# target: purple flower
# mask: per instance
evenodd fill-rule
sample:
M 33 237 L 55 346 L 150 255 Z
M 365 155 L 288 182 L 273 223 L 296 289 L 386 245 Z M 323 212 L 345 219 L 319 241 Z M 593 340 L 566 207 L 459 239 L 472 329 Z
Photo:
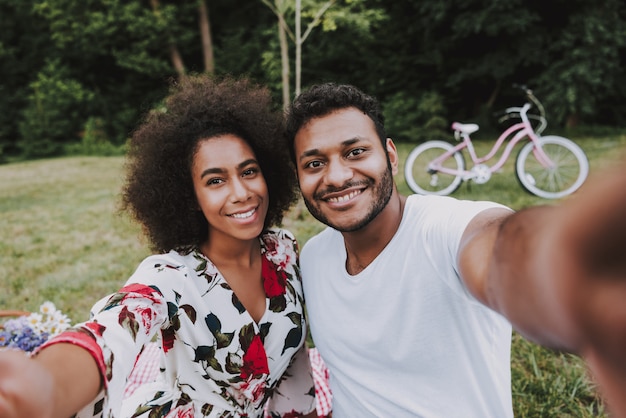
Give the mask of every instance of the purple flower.
M 19 329 L 20 321 L 16 320 L 10 320 L 4 325 L 4 330 L 0 330 L 0 347 L 15 348 L 28 352 L 31 352 L 46 341 L 48 337 L 48 333 L 43 333 L 39 334 L 27 325 L 23 324 L 23 326 Z
M 0 324 L 0 348 L 10 348 L 19 349 L 26 352 L 31 352 L 44 343 L 49 337 L 66 329 L 69 325 L 69 319 L 56 310 L 51 302 L 47 302 L 42 305 L 40 309 L 42 313 L 34 313 L 29 316 L 24 316 L 8 320 Z

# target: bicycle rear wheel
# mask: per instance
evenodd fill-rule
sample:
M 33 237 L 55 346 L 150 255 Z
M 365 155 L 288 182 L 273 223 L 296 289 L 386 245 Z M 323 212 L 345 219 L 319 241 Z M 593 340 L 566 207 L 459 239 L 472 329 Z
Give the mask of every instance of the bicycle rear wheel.
M 449 195 L 458 189 L 462 181 L 462 176 L 438 172 L 429 168 L 429 164 L 432 160 L 453 149 L 453 146 L 446 142 L 442 141 L 427 141 L 413 149 L 409 154 L 405 163 L 404 172 L 406 182 L 410 189 L 415 193 L 425 195 Z M 460 152 L 455 152 L 441 163 L 442 167 L 459 172 L 465 170 L 465 165 L 464 160 Z
M 539 142 L 543 151 L 552 162 L 554 166 L 546 167 L 539 162 L 533 152 L 535 145 L 531 142 L 527 143 L 519 152 L 516 162 L 516 175 L 523 188 L 537 196 L 548 199 L 557 199 L 573 193 L 582 185 L 588 176 L 589 168 L 588 160 L 583 150 L 571 140 L 558 136 L 547 136 L 539 138 Z

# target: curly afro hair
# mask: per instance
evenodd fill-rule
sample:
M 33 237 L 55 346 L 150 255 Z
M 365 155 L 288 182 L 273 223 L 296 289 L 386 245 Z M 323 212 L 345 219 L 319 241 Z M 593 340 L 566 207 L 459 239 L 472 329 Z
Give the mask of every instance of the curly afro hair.
M 154 251 L 164 252 L 199 245 L 208 239 L 208 223 L 198 207 L 191 175 L 192 162 L 200 141 L 212 137 L 229 134 L 241 137 L 250 145 L 258 160 L 269 190 L 269 207 L 265 227 L 280 225 L 284 214 L 297 199 L 297 182 L 288 153 L 281 140 L 284 134 L 283 114 L 272 106 L 271 96 L 268 89 L 244 79 L 236 79 L 231 77 L 215 78 L 205 75 L 193 75 L 173 84 L 162 108 L 157 108 L 149 112 L 130 140 L 127 164 L 127 177 L 122 192 L 122 209 L 126 210 L 142 225 Z

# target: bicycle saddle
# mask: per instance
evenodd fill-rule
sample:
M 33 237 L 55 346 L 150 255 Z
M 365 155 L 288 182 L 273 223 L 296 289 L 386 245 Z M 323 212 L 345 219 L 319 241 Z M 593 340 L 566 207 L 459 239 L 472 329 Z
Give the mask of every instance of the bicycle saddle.
M 452 125 L 452 129 L 469 135 L 479 130 L 479 125 L 473 123 L 467 124 L 460 123 L 455 121 Z

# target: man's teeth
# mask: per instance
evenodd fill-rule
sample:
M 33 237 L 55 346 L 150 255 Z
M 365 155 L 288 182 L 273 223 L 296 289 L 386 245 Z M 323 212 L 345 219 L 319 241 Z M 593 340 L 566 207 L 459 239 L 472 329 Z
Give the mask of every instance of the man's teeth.
M 328 201 L 333 203 L 337 203 L 346 201 L 351 199 L 360 193 L 359 191 L 353 191 L 349 193 L 349 194 L 337 197 L 329 198 Z
M 238 213 L 230 215 L 232 217 L 240 219 L 247 218 L 253 215 L 256 209 L 250 209 L 252 210 L 242 213 Z

